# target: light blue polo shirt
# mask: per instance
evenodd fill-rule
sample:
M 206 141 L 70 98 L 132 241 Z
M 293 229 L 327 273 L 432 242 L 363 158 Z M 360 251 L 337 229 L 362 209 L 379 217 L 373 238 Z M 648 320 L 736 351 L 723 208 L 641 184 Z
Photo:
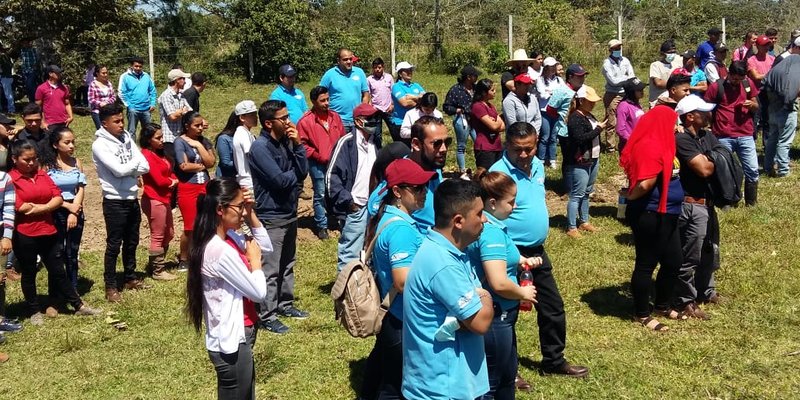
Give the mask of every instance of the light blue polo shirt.
M 508 278 L 516 284 L 518 284 L 517 272 L 521 255 L 513 241 L 507 233 L 507 226 L 488 212 L 484 212 L 487 221 L 479 239 L 467 248 L 467 253 L 479 279 L 483 283 L 483 287 L 492 294 L 493 301 L 499 304 L 504 311 L 511 309 L 519 305 L 519 301 L 507 299 L 494 292 L 486 279 L 483 261 L 505 261 Z
M 354 66 L 348 74 L 343 73 L 337 65 L 327 70 L 321 79 L 320 86 L 326 87 L 329 91 L 330 99 L 330 109 L 338 113 L 344 122 L 353 123 L 353 111 L 361 102 L 363 92 L 369 92 L 369 89 L 366 76 L 364 72 L 361 68 Z
M 428 190 L 424 207 L 413 212 L 412 216 L 417 223 L 417 226 L 423 235 L 427 234 L 428 229 L 435 224 L 435 218 L 433 204 L 433 199 L 435 190 L 443 180 L 442 171 L 439 169 L 428 184 Z M 370 217 L 377 215 L 382 200 L 386 193 L 379 193 L 387 184 L 384 179 L 376 187 L 370 195 L 368 199 L 367 210 Z
M 375 229 L 380 229 L 391 219 L 396 217 L 403 218 L 392 222 L 385 227 L 376 241 L 372 257 L 373 267 L 376 271 L 379 284 L 381 298 L 386 296 L 393 284 L 392 270 L 398 268 L 406 268 L 410 267 L 419 247 L 422 243 L 423 237 L 418 228 L 416 222 L 409 214 L 392 205 L 387 205 L 383 215 Z M 398 294 L 391 305 L 389 311 L 393 315 L 403 321 L 403 303 L 402 294 Z
M 576 94 L 577 93 L 566 84 L 557 87 L 553 92 L 548 102 L 548 106 L 557 110 L 559 116 L 554 125 L 555 132 L 560 137 L 568 137 L 566 120 L 567 122 L 567 115 L 571 103 Z
M 269 100 L 279 100 L 283 101 L 287 104 L 287 108 L 290 120 L 296 125 L 301 117 L 308 109 L 304 94 L 300 89 L 295 87 L 290 90 L 279 84 L 271 94 Z
M 534 157 L 532 161 L 532 174 L 529 178 L 526 173 L 512 165 L 505 151 L 503 157 L 488 170 L 503 172 L 510 176 L 517 183 L 516 207 L 508 218 L 504 221 L 509 235 L 517 246 L 525 246 L 529 247 L 543 245 L 548 235 L 549 229 L 549 216 L 545 199 L 545 174 L 543 164 L 538 158 Z
M 408 275 L 404 290 L 403 359 L 403 373 L 402 394 L 409 399 L 474 399 L 488 392 L 489 386 L 483 337 L 464 329 L 457 330 L 454 341 L 439 342 L 434 340 L 434 335 L 449 314 L 462 321 L 476 315 L 482 307 L 476 288 L 481 285 L 469 263 L 469 257 L 434 229 L 430 230 L 418 251 Z
M 400 99 L 408 95 L 412 95 L 417 96 L 425 92 L 425 91 L 421 85 L 415 82 L 407 83 L 401 80 L 400 80 L 392 86 L 392 99 L 394 106 L 391 118 L 394 125 L 402 125 L 406 112 L 414 107 L 406 108 L 399 103 L 399 99 Z

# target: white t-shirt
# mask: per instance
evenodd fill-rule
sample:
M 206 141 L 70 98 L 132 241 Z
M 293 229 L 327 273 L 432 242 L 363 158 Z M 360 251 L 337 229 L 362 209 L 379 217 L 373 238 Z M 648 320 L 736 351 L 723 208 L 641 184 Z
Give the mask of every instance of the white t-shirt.
M 416 107 L 407 112 L 402 123 L 400 131 L 400 137 L 402 138 L 409 139 L 411 136 L 411 126 L 421 117 L 427 115 L 420 108 Z M 442 119 L 443 117 L 442 113 L 439 110 L 435 109 L 431 116 Z
M 370 140 L 367 140 L 361 132 L 356 129 L 355 136 L 358 157 L 356 174 L 354 183 L 351 190 L 351 195 L 354 203 L 359 206 L 366 206 L 369 196 L 369 184 L 372 167 L 376 159 L 376 151 L 374 143 Z
M 248 129 L 242 125 L 237 128 L 233 136 L 233 153 L 234 163 L 237 173 L 237 182 L 243 187 L 251 189 L 253 188 L 253 183 L 248 160 L 248 156 L 251 146 L 255 139 Z

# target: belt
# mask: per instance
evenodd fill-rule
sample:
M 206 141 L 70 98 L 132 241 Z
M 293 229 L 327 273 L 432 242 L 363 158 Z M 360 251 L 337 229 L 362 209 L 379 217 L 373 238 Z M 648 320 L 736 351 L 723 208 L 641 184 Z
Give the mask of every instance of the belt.
M 684 198 L 684 202 L 690 204 L 694 204 L 705 205 L 706 203 L 706 199 L 704 198 L 700 198 L 689 196 L 685 196 Z

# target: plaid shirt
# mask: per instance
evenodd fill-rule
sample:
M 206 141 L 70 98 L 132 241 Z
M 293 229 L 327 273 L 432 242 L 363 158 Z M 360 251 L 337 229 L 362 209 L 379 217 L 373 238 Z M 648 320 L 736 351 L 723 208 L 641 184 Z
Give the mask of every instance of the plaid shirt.
M 111 104 L 116 101 L 116 95 L 113 86 L 109 80 L 108 84 L 103 87 L 97 80 L 93 80 L 89 86 L 88 91 L 88 101 L 92 111 L 98 111 L 101 103 Z
M 191 108 L 183 97 L 181 92 L 176 93 L 170 86 L 159 96 L 158 101 L 160 112 L 163 137 L 163 141 L 167 143 L 174 143 L 175 139 L 181 134 L 182 128 L 181 119 L 175 120 L 170 120 L 168 116 L 186 106 L 190 111 Z
M 38 60 L 38 55 L 36 49 L 31 47 L 32 48 L 24 48 L 20 49 L 21 68 L 23 73 L 31 73 L 35 72 L 37 66 Z

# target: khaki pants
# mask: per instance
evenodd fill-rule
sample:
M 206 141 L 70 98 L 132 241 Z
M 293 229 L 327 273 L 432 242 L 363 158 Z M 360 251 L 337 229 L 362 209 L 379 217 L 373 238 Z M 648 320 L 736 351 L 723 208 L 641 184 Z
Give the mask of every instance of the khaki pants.
M 601 146 L 605 151 L 617 151 L 618 137 L 616 131 L 616 114 L 617 108 L 623 97 L 619 94 L 610 92 L 606 92 L 603 97 L 603 102 L 605 107 L 607 123 L 603 131 L 600 136 Z

